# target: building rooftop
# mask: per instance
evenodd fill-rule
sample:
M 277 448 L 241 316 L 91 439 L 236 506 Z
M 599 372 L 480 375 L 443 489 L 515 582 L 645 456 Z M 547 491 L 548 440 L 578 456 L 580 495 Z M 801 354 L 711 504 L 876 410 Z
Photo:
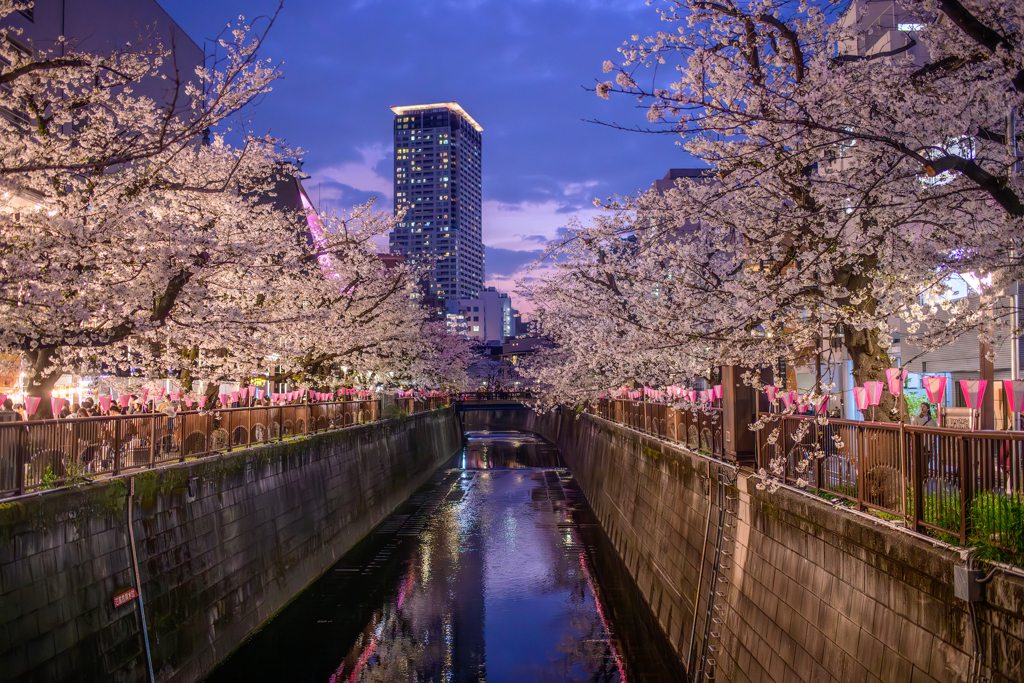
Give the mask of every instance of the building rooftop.
M 413 112 L 441 108 L 446 108 L 456 112 L 465 118 L 474 128 L 478 132 L 483 132 L 483 128 L 456 102 L 452 102 L 404 106 L 392 106 L 391 109 L 396 115 L 403 115 Z

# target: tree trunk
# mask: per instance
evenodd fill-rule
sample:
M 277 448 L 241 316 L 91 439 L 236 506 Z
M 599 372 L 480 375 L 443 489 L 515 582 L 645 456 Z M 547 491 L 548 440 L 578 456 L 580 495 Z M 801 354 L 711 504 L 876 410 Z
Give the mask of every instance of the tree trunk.
M 884 386 L 879 406 L 867 408 L 864 414 L 865 419 L 880 422 L 899 422 L 899 414 L 896 410 L 897 399 L 889 392 L 885 371 L 892 366 L 886 349 L 882 348 L 878 343 L 879 333 L 876 329 L 858 330 L 848 325 L 843 325 L 844 344 L 851 358 L 853 366 L 852 373 L 855 385 L 862 386 L 868 381 L 882 381 Z M 910 422 L 905 401 L 901 393 L 898 402 L 904 416 L 904 421 Z
M 40 347 L 34 350 L 25 352 L 25 357 L 28 362 L 30 375 L 26 392 L 27 397 L 40 397 L 39 405 L 35 413 L 27 418 L 31 420 L 45 420 L 54 418 L 50 401 L 55 384 L 60 378 L 62 374 L 59 369 L 52 372 L 48 375 L 44 375 L 44 371 L 52 365 L 57 347 Z

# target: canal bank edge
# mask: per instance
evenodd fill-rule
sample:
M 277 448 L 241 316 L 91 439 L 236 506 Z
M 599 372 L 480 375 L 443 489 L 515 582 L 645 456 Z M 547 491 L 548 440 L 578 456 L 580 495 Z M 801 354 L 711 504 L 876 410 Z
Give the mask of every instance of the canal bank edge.
M 558 447 L 607 533 L 684 662 L 688 659 L 695 597 L 708 511 L 707 481 L 715 490 L 719 471 L 728 477 L 725 520 L 736 525 L 724 530 L 731 555 L 722 555 L 722 572 L 714 577 L 712 563 L 718 514 L 717 501 L 711 508 L 711 524 L 693 640 L 694 662 L 704 651 L 706 601 L 712 582 L 718 594 L 708 652 L 716 661 L 715 681 L 843 681 L 896 683 L 967 682 L 976 650 L 969 604 L 954 596 L 954 566 L 965 564 L 961 554 L 862 516 L 834 509 L 828 502 L 785 488 L 773 493 L 757 490 L 754 476 L 595 416 L 564 411 L 558 433 Z M 985 601 L 975 603 L 983 662 L 994 683 L 1024 681 L 1024 578 L 997 573 L 985 587 Z
M 132 513 L 150 649 L 157 681 L 194 681 L 202 678 L 413 493 L 461 446 L 461 434 L 451 407 L 396 420 L 382 421 L 136 474 Z M 148 676 L 137 598 L 115 608 L 114 599 L 135 585 L 127 523 L 128 476 L 29 497 L 0 505 L 0 676 L 3 680 L 146 681 Z

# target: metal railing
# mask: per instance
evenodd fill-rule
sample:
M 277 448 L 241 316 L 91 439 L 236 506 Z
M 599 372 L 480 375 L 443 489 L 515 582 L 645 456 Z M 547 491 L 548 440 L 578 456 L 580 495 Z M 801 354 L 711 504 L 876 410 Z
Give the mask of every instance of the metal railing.
M 0 497 L 8 497 L 94 478 L 149 468 L 211 454 L 377 420 L 381 418 L 381 400 L 366 400 L 182 412 L 170 416 L 164 413 L 147 413 L 125 416 L 0 423 Z
M 522 401 L 530 399 L 533 395 L 528 391 L 494 391 L 492 392 L 464 392 L 456 395 L 455 400 L 460 401 Z
M 411 414 L 433 410 L 447 406 L 450 399 L 446 396 L 431 396 L 429 397 L 405 397 L 397 398 L 396 400 L 400 409 L 405 410 L 407 414 Z
M 699 410 L 678 410 L 668 405 L 652 402 L 615 399 L 600 399 L 588 405 L 588 412 L 635 429 L 688 447 L 694 450 L 719 458 L 724 458 L 722 409 L 709 407 Z
M 1024 554 L 1024 433 L 1004 431 L 971 431 L 835 419 L 822 426 L 812 417 L 782 416 L 757 433 L 758 458 L 762 468 L 778 457 L 783 466 L 783 477 L 787 483 L 797 483 L 852 503 L 862 510 L 873 510 L 905 520 L 909 527 L 962 545 L 983 543 Z M 776 426 L 780 429 L 772 441 L 771 436 Z M 801 461 L 809 465 L 801 471 Z

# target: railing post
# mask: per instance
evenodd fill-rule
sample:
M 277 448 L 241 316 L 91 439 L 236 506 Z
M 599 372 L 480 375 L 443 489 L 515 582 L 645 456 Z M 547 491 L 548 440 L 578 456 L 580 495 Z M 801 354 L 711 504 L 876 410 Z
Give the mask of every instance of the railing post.
M 80 454 L 79 451 L 79 423 L 77 418 L 73 418 L 72 424 L 71 437 L 72 441 L 71 456 L 73 462 L 78 463 Z M 65 475 L 67 475 L 67 469 L 65 466 Z
M 117 476 L 120 472 L 121 444 L 121 428 L 123 420 L 122 418 L 115 418 L 116 422 L 115 423 L 113 457 L 113 474 Z
M 923 518 L 924 508 L 924 470 L 925 466 L 922 442 L 925 436 L 919 433 L 914 435 L 913 461 L 912 492 L 914 504 L 913 507 L 913 529 L 916 531 L 922 531 L 921 522 Z
M 156 426 L 158 418 L 155 412 L 150 415 L 150 447 L 149 468 L 151 469 L 155 466 L 156 446 Z
M 857 454 L 855 460 L 857 469 L 856 482 L 857 492 L 856 490 L 857 509 L 862 511 L 866 509 L 863 498 L 864 480 L 864 468 L 868 437 L 867 436 L 866 429 L 862 426 L 858 426 L 857 431 L 858 435 L 857 440 Z
M 967 443 L 963 436 L 957 436 L 959 451 L 960 473 L 960 522 L 959 539 L 961 545 L 966 545 L 967 541 L 969 523 L 968 506 L 970 499 L 969 489 L 972 485 L 971 459 L 967 452 Z
M 247 445 L 252 446 L 252 411 L 255 409 L 251 406 L 247 408 Z
M 175 421 L 178 431 L 178 441 L 179 461 L 183 463 L 186 461 L 186 456 L 184 447 L 185 445 L 184 439 L 185 435 L 185 417 L 183 413 L 180 412 L 175 415 Z
M 30 443 L 30 428 L 26 426 L 25 430 L 17 429 L 11 429 L 15 436 L 14 442 L 15 454 L 15 474 L 16 478 L 15 489 L 17 495 L 22 495 L 25 491 L 26 470 L 25 453 Z

